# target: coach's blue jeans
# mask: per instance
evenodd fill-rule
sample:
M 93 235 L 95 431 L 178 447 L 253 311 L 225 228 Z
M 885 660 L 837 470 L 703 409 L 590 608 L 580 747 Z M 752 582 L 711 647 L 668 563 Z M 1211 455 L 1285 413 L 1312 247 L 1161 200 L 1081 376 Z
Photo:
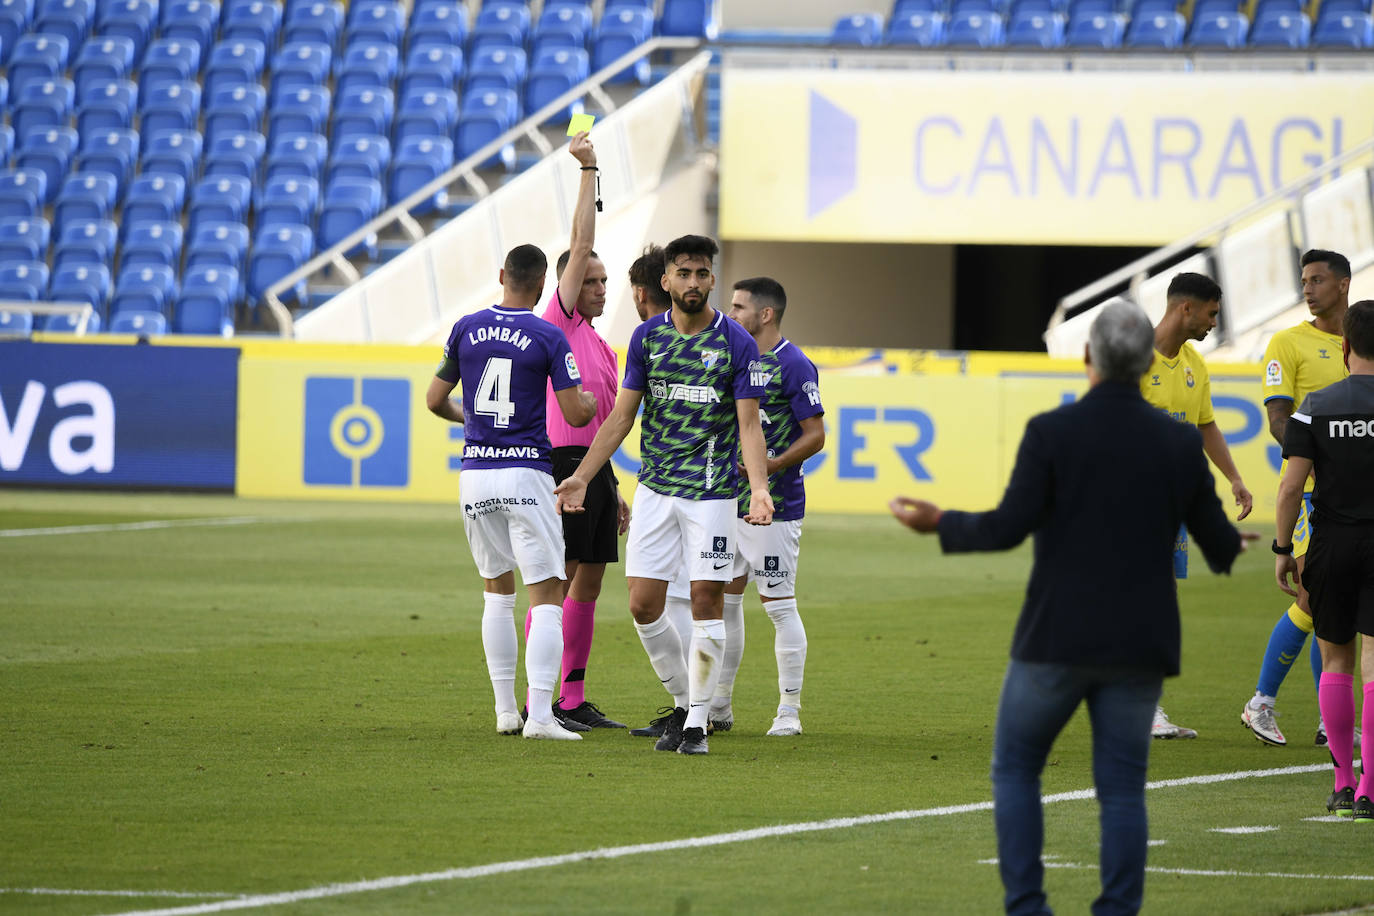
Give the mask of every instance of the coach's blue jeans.
M 1102 891 L 1090 910 L 1096 916 L 1137 913 L 1142 903 L 1148 833 L 1144 790 L 1154 710 L 1162 690 L 1162 676 L 1156 672 L 1011 661 L 1007 669 L 999 706 L 993 754 L 992 776 L 1000 874 L 1005 888 L 1005 907 L 1007 914 L 1051 914 L 1043 888 L 1043 829 L 1040 776 L 1053 742 L 1082 700 L 1088 703 L 1093 734 L 1093 771 L 1100 811 L 1100 862 Z

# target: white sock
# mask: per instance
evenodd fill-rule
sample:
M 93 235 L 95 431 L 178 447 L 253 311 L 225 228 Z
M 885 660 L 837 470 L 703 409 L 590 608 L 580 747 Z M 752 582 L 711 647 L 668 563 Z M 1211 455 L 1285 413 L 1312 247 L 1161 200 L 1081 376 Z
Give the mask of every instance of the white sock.
M 484 607 L 482 621 L 482 638 L 485 655 L 495 698 L 495 710 L 497 714 L 518 712 L 514 691 L 514 683 L 519 650 L 517 634 L 513 616 L 515 595 L 503 595 L 484 592 Z
M 656 621 L 646 624 L 635 623 L 635 627 L 656 674 L 667 691 L 672 695 L 674 706 L 681 708 L 686 706 L 688 697 L 688 671 L 678 633 L 664 613 Z
M 666 598 L 664 616 L 668 618 L 678 635 L 682 651 L 684 669 L 688 662 L 687 653 L 691 643 L 693 619 L 690 599 L 676 597 L 670 594 Z
M 720 673 L 725 648 L 726 628 L 723 620 L 696 620 L 689 661 L 690 694 L 687 719 L 683 727 L 706 729 L 709 707 Z
M 1267 696 L 1256 692 L 1249 702 L 1250 709 L 1257 710 L 1263 705 L 1268 705 L 1272 710 L 1276 702 L 1276 697 L 1272 696 Z
M 561 606 L 548 604 L 533 607 L 531 625 L 526 644 L 526 671 L 529 688 L 529 717 L 534 721 L 547 722 L 552 720 L 552 692 L 559 675 L 563 645 Z
M 730 708 L 734 682 L 742 660 L 745 644 L 745 632 L 742 594 L 737 595 L 726 593 L 723 599 L 723 622 L 725 630 L 725 644 L 720 673 L 711 706 L 713 710 L 724 712 Z
M 803 681 L 807 647 L 807 639 L 804 626 L 798 612 L 795 598 L 764 603 L 764 609 L 775 625 L 775 655 L 777 660 L 780 697 L 779 712 L 785 705 L 799 711 L 801 705 L 800 698 Z

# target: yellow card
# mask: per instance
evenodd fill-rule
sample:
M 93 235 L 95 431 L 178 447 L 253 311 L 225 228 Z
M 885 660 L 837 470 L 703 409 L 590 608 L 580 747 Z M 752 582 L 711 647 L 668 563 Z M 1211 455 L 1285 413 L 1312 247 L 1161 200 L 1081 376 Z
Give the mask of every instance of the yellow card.
M 567 136 L 571 137 L 581 132 L 589 131 L 593 125 L 595 120 L 595 115 L 583 113 L 574 115 L 571 119 L 568 127 Z

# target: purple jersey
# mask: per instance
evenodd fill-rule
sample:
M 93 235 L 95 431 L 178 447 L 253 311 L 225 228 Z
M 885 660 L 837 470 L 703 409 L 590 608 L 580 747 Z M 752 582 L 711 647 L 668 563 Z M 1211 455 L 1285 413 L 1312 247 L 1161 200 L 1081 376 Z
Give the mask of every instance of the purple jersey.
M 579 385 L 581 377 L 564 333 L 529 310 L 493 307 L 465 316 L 456 322 L 445 346 L 444 361 L 436 375 L 447 382 L 461 382 L 465 423 L 464 470 L 512 467 L 527 467 L 552 473 L 550 441 L 546 429 L 546 386 L 550 380 L 555 391 Z
M 816 367 L 795 344 L 784 338 L 770 351 L 761 354 L 755 380 L 764 387 L 759 410 L 769 458 L 782 454 L 801 436 L 801 420 L 823 414 Z M 771 475 L 768 486 L 774 503 L 774 521 L 788 521 L 803 518 L 805 513 L 805 490 L 801 463 Z M 741 517 L 747 515 L 751 494 L 747 481 L 742 481 L 739 504 Z

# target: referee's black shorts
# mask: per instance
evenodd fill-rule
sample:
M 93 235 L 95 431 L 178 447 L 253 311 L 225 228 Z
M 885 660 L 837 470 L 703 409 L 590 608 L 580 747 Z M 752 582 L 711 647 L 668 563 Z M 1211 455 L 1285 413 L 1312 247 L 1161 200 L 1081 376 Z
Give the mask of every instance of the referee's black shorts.
M 564 513 L 562 517 L 565 540 L 565 559 L 591 563 L 614 563 L 618 561 L 618 500 L 613 472 L 609 460 L 588 483 L 584 503 L 585 511 L 581 513 Z M 574 472 L 589 449 L 579 446 L 555 447 L 552 451 L 553 476 L 556 483 L 560 483 Z
M 1316 636 L 1328 642 L 1342 644 L 1350 642 L 1358 633 L 1374 637 L 1374 529 L 1336 524 L 1322 518 L 1320 527 L 1314 525 L 1311 545 L 1308 550 L 1301 579 L 1308 592 Z

